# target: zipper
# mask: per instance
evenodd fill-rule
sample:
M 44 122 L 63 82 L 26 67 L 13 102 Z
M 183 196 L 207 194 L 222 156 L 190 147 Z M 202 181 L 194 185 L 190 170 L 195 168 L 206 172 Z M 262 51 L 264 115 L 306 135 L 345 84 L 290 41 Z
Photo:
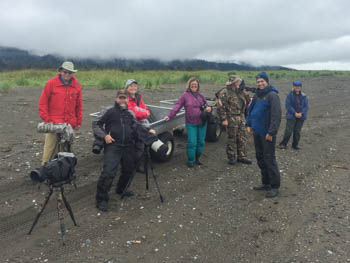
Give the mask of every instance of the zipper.
M 121 118 L 120 118 L 122 129 L 122 143 L 124 146 L 125 134 L 125 127 L 123 123 L 122 114 L 121 112 Z

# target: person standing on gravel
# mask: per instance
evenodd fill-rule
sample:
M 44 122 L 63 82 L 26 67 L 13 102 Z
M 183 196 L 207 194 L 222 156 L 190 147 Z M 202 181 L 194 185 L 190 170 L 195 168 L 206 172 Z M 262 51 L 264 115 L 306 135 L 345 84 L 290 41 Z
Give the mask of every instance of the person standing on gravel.
M 301 130 L 304 122 L 307 118 L 308 106 L 309 108 L 307 96 L 301 91 L 302 85 L 301 81 L 293 81 L 293 88 L 291 92 L 287 95 L 285 103 L 286 109 L 287 110 L 286 115 L 286 125 L 283 139 L 279 145 L 279 148 L 286 150 L 289 139 L 293 133 L 293 137 L 292 148 L 296 150 L 300 149 L 298 146 L 300 138 Z
M 138 123 L 145 126 L 147 128 L 150 124 L 147 119 L 150 115 L 150 111 L 143 101 L 142 96 L 138 91 L 138 85 L 137 81 L 133 79 L 128 79 L 125 84 L 125 89 L 128 94 L 128 109 L 133 112 Z M 94 139 L 92 150 L 93 153 L 98 154 L 100 153 L 104 146 L 104 140 L 97 137 L 94 132 L 95 141 Z M 141 157 L 144 152 L 143 149 L 144 146 L 142 142 L 138 142 L 136 146 L 137 154 L 138 157 Z M 140 162 L 140 166 L 135 170 L 140 173 L 144 173 L 145 172 Z M 102 116 L 107 110 L 112 107 L 109 107 L 104 109 L 100 112 Z M 95 127 L 98 119 L 92 121 L 92 126 Z
M 76 71 L 72 62 L 66 61 L 62 65 L 58 70 L 58 74 L 47 82 L 41 94 L 38 104 L 38 109 L 40 117 L 44 122 L 57 124 L 62 123 L 70 124 L 74 130 L 78 130 L 82 123 L 82 89 L 80 84 L 74 74 Z M 42 165 L 49 161 L 53 153 L 57 152 L 56 145 L 56 133 L 46 133 L 42 161 Z
M 94 127 L 94 131 L 97 137 L 105 141 L 104 158 L 103 168 L 97 184 L 96 201 L 96 208 L 104 212 L 108 210 L 109 193 L 120 162 L 122 167 L 120 176 L 117 184 L 116 193 L 120 195 L 129 196 L 133 196 L 132 192 L 126 190 L 127 185 L 133 174 L 140 159 L 136 155 L 136 144 L 138 140 L 142 140 L 145 144 L 149 145 L 158 140 L 154 130 L 146 128 L 138 123 L 132 111 L 128 110 L 128 94 L 126 90 L 118 90 L 114 107 L 109 108 L 99 119 Z M 168 149 L 166 145 L 162 145 L 159 150 L 164 154 Z
M 200 158 L 205 144 L 206 130 L 207 126 L 207 122 L 203 122 L 201 118 L 201 114 L 202 110 L 207 112 L 211 112 L 212 108 L 208 105 L 206 100 L 204 96 L 199 91 L 200 89 L 199 80 L 193 77 L 188 80 L 186 87 L 186 90 L 179 98 L 177 102 L 169 114 L 165 119 L 167 121 L 174 117 L 180 110 L 183 106 L 185 109 L 185 124 L 187 132 L 187 161 L 186 165 L 190 168 L 194 167 L 194 164 L 201 165 Z
M 217 111 L 220 117 L 223 126 L 227 127 L 227 136 L 226 151 L 228 159 L 228 164 L 233 165 L 237 162 L 240 162 L 246 164 L 251 164 L 252 162 L 246 158 L 246 144 L 247 140 L 246 136 L 245 119 L 245 115 L 247 104 L 247 95 L 249 98 L 249 94 L 245 93 L 246 91 L 240 89 L 241 80 L 239 76 L 231 75 L 224 89 L 220 91 L 218 100 L 217 105 Z
M 268 76 L 265 72 L 261 72 L 256 76 L 257 90 L 255 95 L 249 108 L 246 124 L 248 133 L 254 135 L 254 144 L 256 153 L 256 157 L 258 165 L 261 170 L 262 181 L 262 185 L 252 188 L 255 190 L 267 190 L 266 197 L 271 198 L 278 196 L 280 185 L 280 174 L 276 159 L 275 150 L 276 138 L 281 120 L 281 107 L 277 89 L 269 84 L 269 80 Z

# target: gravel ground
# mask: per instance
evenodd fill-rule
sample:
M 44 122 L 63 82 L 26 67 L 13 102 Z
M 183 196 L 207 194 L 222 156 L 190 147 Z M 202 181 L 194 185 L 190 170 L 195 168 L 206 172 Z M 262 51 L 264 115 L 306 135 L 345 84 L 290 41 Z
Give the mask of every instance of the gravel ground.
M 251 136 L 248 143 L 248 156 L 254 161 L 252 165 L 227 166 L 225 150 L 225 132 L 217 143 L 207 143 L 202 159 L 205 165 L 191 169 L 185 166 L 186 135 L 176 136 L 176 149 L 170 162 L 153 164 L 165 202 L 161 204 L 154 182 L 150 179 L 150 189 L 145 191 L 145 175 L 137 174 L 131 188 L 137 195 L 122 201 L 111 190 L 110 212 L 100 214 L 95 207 L 94 196 L 103 156 L 90 153 L 92 143 L 91 120 L 88 114 L 114 102 L 115 91 L 86 87 L 83 92 L 84 102 L 84 118 L 81 130 L 77 133 L 74 150 L 78 158 L 77 170 L 78 190 L 69 185 L 65 187 L 66 196 L 72 207 L 79 227 L 74 227 L 67 213 L 65 217 L 66 232 L 66 246 L 61 245 L 55 198 L 51 198 L 31 236 L 26 235 L 48 190 L 44 184 L 39 189 L 31 183 L 28 172 L 39 165 L 43 146 L 43 135 L 35 132 L 38 121 L 37 102 L 42 88 L 34 87 L 13 89 L 7 94 L 0 94 L 1 107 L 0 122 L 0 230 L 1 262 L 209 262 L 350 262 L 349 242 L 350 238 L 349 212 L 350 208 L 349 158 L 350 154 L 350 106 L 349 79 L 323 77 L 303 80 L 303 91 L 308 94 L 310 103 L 309 119 L 304 123 L 299 151 L 277 149 L 277 158 L 282 179 L 280 196 L 274 199 L 265 199 L 263 193 L 252 191 L 251 187 L 261 183 Z M 184 85 L 168 85 L 163 90 L 150 91 L 144 90 L 144 100 L 150 104 L 158 105 L 159 100 L 177 98 L 184 89 Z M 291 81 L 271 81 L 279 89 L 282 105 L 290 87 Z M 200 87 L 206 96 L 212 96 L 219 87 L 214 85 L 205 84 Z M 279 142 L 283 133 L 285 124 L 283 119 L 279 134 Z

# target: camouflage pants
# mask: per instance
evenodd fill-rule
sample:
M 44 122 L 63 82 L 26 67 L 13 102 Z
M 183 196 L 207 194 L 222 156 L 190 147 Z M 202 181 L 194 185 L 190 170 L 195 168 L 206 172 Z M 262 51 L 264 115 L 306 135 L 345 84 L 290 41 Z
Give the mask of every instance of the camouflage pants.
M 244 117 L 236 116 L 238 117 L 233 117 L 229 119 L 227 129 L 227 140 L 226 151 L 228 159 L 233 159 L 246 157 L 246 144 L 247 140 L 246 135 L 246 130 Z

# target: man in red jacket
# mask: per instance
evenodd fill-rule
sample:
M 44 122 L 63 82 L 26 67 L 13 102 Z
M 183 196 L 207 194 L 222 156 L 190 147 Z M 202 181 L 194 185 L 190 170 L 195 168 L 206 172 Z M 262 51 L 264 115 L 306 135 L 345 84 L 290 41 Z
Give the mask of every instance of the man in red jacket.
M 73 74 L 78 71 L 75 70 L 72 62 L 66 61 L 62 65 L 58 70 L 58 74 L 47 82 L 43 90 L 38 103 L 38 108 L 40 117 L 44 122 L 57 124 L 62 123 L 70 124 L 75 131 L 80 128 L 82 121 L 82 92 L 81 85 Z M 45 141 L 43 153 L 42 164 L 50 160 L 53 153 L 59 150 L 55 148 L 56 144 L 56 134 L 52 133 L 47 133 L 45 136 Z

